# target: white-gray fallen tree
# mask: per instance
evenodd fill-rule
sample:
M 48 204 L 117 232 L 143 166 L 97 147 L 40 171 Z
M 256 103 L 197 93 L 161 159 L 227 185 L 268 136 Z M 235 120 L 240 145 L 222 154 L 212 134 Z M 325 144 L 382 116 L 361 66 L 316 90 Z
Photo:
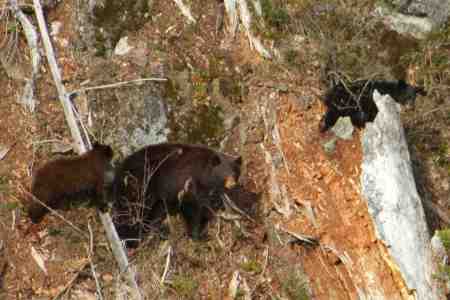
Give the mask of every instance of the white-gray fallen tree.
M 426 300 L 445 299 L 443 292 L 436 285 L 433 275 L 437 273 L 437 267 L 433 264 L 430 242 L 430 238 L 421 199 L 418 194 L 412 170 L 409 152 L 399 114 L 399 105 L 388 95 L 381 96 L 375 90 L 374 99 L 379 111 L 373 123 L 367 123 L 362 137 L 363 157 L 361 180 L 362 194 L 367 199 L 369 211 L 376 229 L 377 238 L 382 241 L 386 247 L 392 262 L 399 270 L 405 284 L 406 294 L 413 295 L 415 299 Z M 367 299 L 373 299 L 383 291 L 377 290 L 371 290 L 365 295 Z
M 27 108 L 30 112 L 34 112 L 36 105 L 35 96 L 34 98 L 35 82 L 37 77 L 39 73 L 41 58 L 38 48 L 38 36 L 36 32 L 35 28 L 21 9 L 18 4 L 16 0 L 9 0 L 10 6 L 11 4 L 11 9 L 14 13 L 15 17 L 20 23 L 23 29 L 28 46 L 30 48 L 31 64 L 31 73 L 30 78 L 25 78 L 25 85 L 23 93 L 19 98 L 19 102 Z
M 63 106 L 66 119 L 72 135 L 75 150 L 80 154 L 86 152 L 87 148 L 83 139 L 75 117 L 69 97 L 69 94 L 67 93 L 61 80 L 61 75 L 56 60 L 51 42 L 49 36 L 41 5 L 39 0 L 33 0 L 35 11 L 47 58 L 58 93 L 61 104 Z M 143 299 L 136 281 L 135 272 L 129 263 L 121 242 L 118 236 L 109 214 L 105 213 L 100 213 L 100 217 L 112 250 L 119 267 L 120 273 L 123 274 L 131 291 L 131 295 L 133 299 Z M 88 141 L 88 137 L 84 138 Z

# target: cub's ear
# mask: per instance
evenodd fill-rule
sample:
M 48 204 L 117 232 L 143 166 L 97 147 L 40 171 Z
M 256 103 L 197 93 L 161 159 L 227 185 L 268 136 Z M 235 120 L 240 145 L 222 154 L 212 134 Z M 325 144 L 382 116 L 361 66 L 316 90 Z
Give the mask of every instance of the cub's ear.
M 214 154 L 211 158 L 210 156 L 209 162 L 211 165 L 211 166 L 215 167 L 221 164 L 221 159 L 218 155 Z
M 239 166 L 243 165 L 242 164 L 242 157 L 240 156 L 235 159 L 235 164 Z
M 97 141 L 94 141 L 93 145 L 92 143 L 92 148 L 94 149 L 99 147 L 100 145 L 101 144 Z
M 425 96 L 427 95 L 427 91 L 423 88 L 425 87 L 422 87 L 418 86 L 420 87 L 415 87 L 415 92 L 420 95 Z

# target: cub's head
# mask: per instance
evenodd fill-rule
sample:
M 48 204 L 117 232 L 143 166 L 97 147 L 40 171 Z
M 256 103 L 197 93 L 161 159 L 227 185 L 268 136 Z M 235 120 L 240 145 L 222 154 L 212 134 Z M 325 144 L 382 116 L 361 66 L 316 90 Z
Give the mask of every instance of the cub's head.
M 219 153 L 212 153 L 208 159 L 207 166 L 208 171 L 203 175 L 207 185 L 212 188 L 219 189 L 230 189 L 237 186 L 241 171 L 242 159 L 241 157 L 234 157 Z
M 417 95 L 421 95 L 424 96 L 427 94 L 424 88 L 419 86 L 414 86 L 410 85 L 403 80 L 399 80 L 397 84 L 397 86 L 391 95 L 398 103 L 403 104 L 414 104 L 416 99 Z
M 111 161 L 113 157 L 113 152 L 112 148 L 108 145 L 104 145 L 97 142 L 96 142 L 92 145 L 93 147 L 91 151 L 93 152 L 91 153 L 99 154 L 103 157 L 108 161 Z

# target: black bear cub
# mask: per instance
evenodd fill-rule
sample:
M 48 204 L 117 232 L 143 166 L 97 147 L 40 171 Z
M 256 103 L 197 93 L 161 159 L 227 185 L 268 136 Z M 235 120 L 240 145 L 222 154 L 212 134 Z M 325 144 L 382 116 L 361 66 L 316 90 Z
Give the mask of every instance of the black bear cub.
M 152 222 L 159 224 L 168 212 L 180 212 L 186 223 L 189 234 L 195 239 L 199 238 L 210 208 L 212 194 L 232 188 L 237 185 L 242 161 L 240 156 L 236 158 L 199 145 L 193 145 L 168 143 L 150 145 L 127 157 L 119 168 L 113 184 L 113 219 L 121 239 L 138 239 L 140 232 L 145 232 L 147 228 L 143 228 L 143 222 L 147 225 Z
M 324 103 L 327 107 L 327 111 L 321 120 L 319 128 L 322 133 L 335 125 L 339 117 L 350 116 L 353 125 L 360 128 L 365 126 L 365 122 L 373 122 L 378 112 L 377 106 L 373 100 L 373 93 L 375 89 L 381 94 L 388 94 L 397 102 L 401 104 L 414 103 L 417 94 L 422 95 L 426 95 L 425 90 L 421 87 L 417 87 L 407 84 L 404 80 L 395 81 L 373 80 L 360 80 L 346 85 L 340 82 L 327 91 L 324 97 Z
M 65 197 L 77 195 L 78 193 L 95 191 L 97 199 L 102 200 L 104 183 L 106 174 L 111 168 L 110 163 L 113 156 L 113 152 L 110 146 L 94 143 L 93 149 L 75 158 L 61 159 L 54 160 L 47 163 L 36 171 L 33 177 L 31 191 L 32 195 L 51 208 L 57 208 L 61 206 Z M 30 199 L 26 206 L 28 214 L 34 223 L 38 223 L 49 210 L 39 203 Z

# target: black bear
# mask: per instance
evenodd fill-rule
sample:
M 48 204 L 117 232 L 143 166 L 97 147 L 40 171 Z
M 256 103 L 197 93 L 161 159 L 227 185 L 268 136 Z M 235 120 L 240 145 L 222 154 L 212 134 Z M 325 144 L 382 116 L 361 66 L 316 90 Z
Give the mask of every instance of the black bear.
M 168 212 L 173 213 L 180 211 L 187 225 L 189 234 L 195 239 L 199 239 L 211 202 L 212 194 L 232 188 L 237 185 L 242 162 L 241 157 L 233 157 L 213 150 L 203 146 L 171 143 L 164 143 L 145 147 L 127 157 L 119 167 L 112 187 L 113 209 L 113 220 L 122 239 L 138 239 L 141 233 L 149 229 L 142 226 L 152 226 L 151 222 L 158 225 Z
M 395 81 L 373 80 L 359 80 L 347 85 L 341 82 L 338 83 L 328 90 L 324 97 L 324 103 L 327 107 L 327 111 L 321 120 L 319 128 L 322 133 L 335 125 L 339 117 L 350 116 L 353 125 L 360 128 L 365 126 L 365 122 L 372 122 L 375 118 L 378 112 L 377 106 L 373 100 L 373 93 L 375 89 L 381 94 L 388 94 L 397 102 L 401 104 L 414 103 L 417 94 L 422 95 L 427 95 L 423 87 L 417 87 L 407 84 L 404 80 Z
M 93 149 L 77 157 L 73 158 L 58 159 L 47 163 L 36 171 L 33 177 L 31 191 L 32 195 L 51 208 L 57 208 L 62 205 L 62 200 L 66 197 L 73 196 L 79 193 L 95 191 L 97 199 L 102 200 L 105 177 L 111 169 L 110 163 L 113 156 L 113 152 L 110 146 L 94 143 Z M 38 223 L 49 210 L 36 201 L 31 199 L 25 207 L 33 223 Z

